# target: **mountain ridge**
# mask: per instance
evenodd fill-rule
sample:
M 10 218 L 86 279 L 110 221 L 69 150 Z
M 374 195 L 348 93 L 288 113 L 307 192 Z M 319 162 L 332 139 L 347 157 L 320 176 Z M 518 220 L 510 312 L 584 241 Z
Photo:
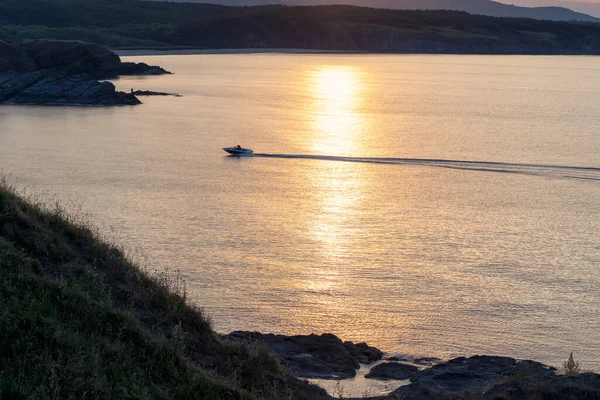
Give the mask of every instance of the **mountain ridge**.
M 24 15 L 24 11 L 35 10 L 40 0 L 9 0 L 0 3 L 0 40 L 17 43 L 38 39 L 81 40 L 116 49 L 129 48 L 264 49 L 280 48 L 355 52 L 445 54 L 571 54 L 600 55 L 600 24 L 563 22 L 518 18 L 502 18 L 470 14 L 459 11 L 423 11 L 395 10 L 350 6 L 286 6 L 230 7 L 209 4 L 122 0 L 95 2 L 88 0 L 48 0 L 43 3 L 54 11 Z M 137 16 L 132 24 L 131 14 Z
M 404 10 L 444 10 L 463 11 L 474 14 L 498 17 L 523 18 L 557 21 L 600 22 L 600 19 L 581 12 L 574 11 L 566 7 L 554 6 L 526 7 L 506 4 L 490 0 L 167 0 L 173 2 L 216 4 L 228 6 L 250 6 L 273 5 L 298 6 L 339 5 L 350 5 L 362 7 Z M 167 1 L 165 0 L 153 0 L 157 1 Z

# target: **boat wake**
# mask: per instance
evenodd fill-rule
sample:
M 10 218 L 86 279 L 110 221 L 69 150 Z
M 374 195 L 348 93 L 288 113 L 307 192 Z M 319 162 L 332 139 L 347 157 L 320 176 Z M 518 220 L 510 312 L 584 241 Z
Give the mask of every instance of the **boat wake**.
M 285 159 L 301 159 L 376 164 L 425 166 L 441 168 L 498 173 L 520 174 L 524 175 L 541 176 L 551 178 L 584 180 L 589 181 L 600 181 L 600 167 L 567 166 L 561 165 L 533 164 L 477 161 L 438 159 L 408 158 L 386 158 L 352 157 L 319 155 L 301 154 L 277 154 L 255 153 L 253 157 Z

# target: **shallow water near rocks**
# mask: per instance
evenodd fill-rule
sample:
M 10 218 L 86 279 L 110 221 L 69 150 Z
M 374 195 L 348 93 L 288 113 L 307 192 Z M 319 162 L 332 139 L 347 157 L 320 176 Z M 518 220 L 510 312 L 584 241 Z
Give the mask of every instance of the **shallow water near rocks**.
M 572 351 L 584 369 L 600 369 L 600 134 L 600 58 L 587 57 L 311 55 L 241 54 L 127 57 L 123 60 L 162 65 L 176 75 L 116 80 L 117 88 L 180 93 L 183 97 L 145 97 L 143 106 L 110 108 L 0 107 L 0 167 L 28 191 L 79 206 L 107 235 L 121 242 L 150 268 L 177 270 L 186 282 L 189 298 L 206 309 L 219 333 L 241 330 L 294 334 L 331 332 L 346 340 L 365 341 L 387 352 L 447 359 L 459 355 L 488 354 L 538 360 L 558 367 Z M 220 148 L 238 144 L 255 149 L 257 157 L 229 158 Z
M 379 362 L 368 365 L 362 365 L 358 371 L 356 377 L 337 381 L 335 380 L 309 379 L 309 381 L 325 389 L 331 396 L 342 398 L 348 397 L 361 398 L 371 397 L 388 394 L 401 386 L 410 384 L 410 380 L 386 380 L 368 379 L 364 376 L 374 367 L 382 362 Z

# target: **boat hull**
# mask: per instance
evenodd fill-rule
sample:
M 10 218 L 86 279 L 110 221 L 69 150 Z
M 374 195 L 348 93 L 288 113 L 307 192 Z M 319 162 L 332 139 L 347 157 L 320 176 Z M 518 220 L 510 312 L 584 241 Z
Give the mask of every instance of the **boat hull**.
M 243 156 L 249 156 L 253 155 L 253 151 L 251 149 L 247 149 L 241 148 L 243 149 L 231 148 L 223 148 L 223 150 L 232 155 L 240 157 Z

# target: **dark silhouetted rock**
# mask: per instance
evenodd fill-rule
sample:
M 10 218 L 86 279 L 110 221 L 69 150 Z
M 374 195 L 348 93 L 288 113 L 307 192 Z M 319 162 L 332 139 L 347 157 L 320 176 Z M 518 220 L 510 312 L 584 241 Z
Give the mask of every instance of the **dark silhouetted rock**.
M 535 398 L 546 399 L 589 399 L 600 400 L 600 375 L 593 373 L 585 373 L 575 376 L 556 375 L 556 370 L 538 362 L 493 356 L 475 356 L 470 358 L 460 357 L 437 364 L 423 370 L 414 366 L 393 362 L 384 363 L 373 367 L 366 377 L 373 379 L 406 379 L 410 377 L 411 384 L 399 388 L 387 395 L 368 398 L 372 400 L 427 400 L 444 399 L 465 400 L 470 399 L 493 400 L 522 400 Z M 290 370 L 292 376 L 299 378 L 342 379 L 354 377 L 359 366 L 352 353 L 364 358 L 364 349 L 371 347 L 362 343 L 343 342 L 332 334 L 297 336 L 288 336 L 239 331 L 222 336 L 226 340 L 242 341 L 254 344 L 263 344 L 269 347 Z M 300 399 L 322 399 L 331 398 L 322 391 L 307 391 Z M 426 362 L 438 362 L 434 357 L 420 360 Z M 289 377 L 296 384 L 301 385 L 301 382 Z
M 26 72 L 31 72 L 36 70 L 34 62 L 15 46 L 5 42 L 0 41 L 0 73 L 5 71 Z
M 132 73 L 138 72 L 143 75 L 169 73 L 161 68 L 142 64 L 126 63 L 125 67 L 118 56 L 102 46 L 74 41 L 35 40 L 17 45 L 0 42 L 0 103 L 11 104 L 56 105 L 129 105 L 142 104 L 133 93 L 117 92 L 113 83 L 97 80 L 117 77 L 123 68 Z
M 116 77 L 121 64 L 119 56 L 104 47 L 98 45 L 75 41 L 37 40 L 20 44 L 19 47 L 34 63 L 37 70 L 49 70 L 60 71 L 70 75 L 73 75 L 85 73 L 94 78 L 101 79 Z
M 521 386 L 518 382 L 514 382 L 510 383 L 501 383 L 494 386 L 489 390 L 485 394 L 485 398 L 488 399 L 500 400 L 500 399 L 523 400 L 527 400 L 527 393 Z
M 0 72 L 0 103 L 6 102 L 15 96 L 20 92 L 35 84 L 43 78 L 43 74 L 37 71 L 24 73 L 19 73 L 11 71 L 6 72 Z
M 415 364 L 427 366 L 430 366 L 441 362 L 443 361 L 438 358 L 432 357 L 418 357 L 411 361 Z
M 264 343 L 275 353 L 283 364 L 287 365 L 293 376 L 305 378 L 334 379 L 344 379 L 356 376 L 356 371 L 360 366 L 347 349 L 349 345 L 345 345 L 339 338 L 332 334 L 288 336 L 268 334 L 263 334 L 255 332 L 243 332 L 237 331 L 224 336 L 225 339 L 252 342 Z
M 343 343 L 346 349 L 356 361 L 362 364 L 370 364 L 377 361 L 381 360 L 383 356 L 383 352 L 374 347 L 372 347 L 363 342 L 357 344 L 347 341 Z
M 39 72 L 11 75 L 0 74 L 0 101 L 9 104 L 47 105 L 133 105 L 142 103 L 133 95 L 116 91 L 114 86 L 111 82 L 95 80 L 84 74 L 73 75 L 55 74 L 43 74 Z
M 171 74 L 171 72 L 167 71 L 161 67 L 157 66 L 151 66 L 145 63 L 121 62 L 118 68 L 118 75 L 156 75 Z
M 365 378 L 371 379 L 390 380 L 402 380 L 407 379 L 413 376 L 419 372 L 419 368 L 411 365 L 403 364 L 395 362 L 389 362 L 377 365 L 370 370 L 370 372 L 365 375 Z
M 540 382 L 550 381 L 556 378 L 555 369 L 534 361 L 520 361 L 507 357 L 483 356 L 475 356 L 470 358 L 460 357 L 433 366 L 418 372 L 411 379 L 411 385 L 400 388 L 393 392 L 394 398 L 413 399 L 426 388 L 431 388 L 442 393 L 461 393 L 465 390 L 482 393 L 497 384 L 504 384 L 508 377 L 520 377 L 527 376 L 529 380 Z M 517 395 L 519 391 L 514 388 L 510 390 Z
M 158 92 L 154 91 L 142 90 L 135 90 L 134 89 L 133 94 L 137 96 L 168 96 L 181 97 L 181 95 L 174 93 Z
M 525 400 L 534 398 L 543 399 L 600 399 L 600 375 L 592 373 L 584 373 L 577 376 L 552 375 L 541 378 L 532 377 L 525 375 L 512 377 L 505 382 L 501 382 L 495 385 L 483 394 L 483 400 L 503 400 L 507 399 L 516 400 Z

